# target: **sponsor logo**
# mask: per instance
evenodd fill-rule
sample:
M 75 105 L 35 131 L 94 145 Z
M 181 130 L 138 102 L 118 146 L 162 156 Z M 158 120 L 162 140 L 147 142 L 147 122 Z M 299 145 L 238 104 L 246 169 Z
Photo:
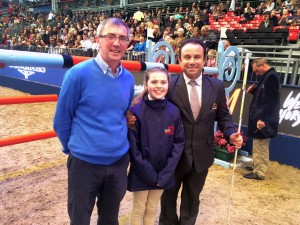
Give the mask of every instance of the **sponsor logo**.
M 166 135 L 173 135 L 174 133 L 174 126 L 169 126 L 164 130 L 165 134 Z
M 46 73 L 46 68 L 44 67 L 34 67 L 18 66 L 8 66 L 11 68 L 17 69 L 20 73 L 24 75 L 25 79 L 26 79 L 30 78 L 28 77 L 36 73 L 37 72 L 42 73 Z
M 298 93 L 296 97 L 292 97 L 293 95 L 293 91 L 291 91 L 288 95 L 284 101 L 282 108 L 280 110 L 280 118 L 279 123 L 280 123 L 284 120 L 292 122 L 292 123 L 291 127 L 295 127 L 299 125 L 300 123 L 300 93 Z

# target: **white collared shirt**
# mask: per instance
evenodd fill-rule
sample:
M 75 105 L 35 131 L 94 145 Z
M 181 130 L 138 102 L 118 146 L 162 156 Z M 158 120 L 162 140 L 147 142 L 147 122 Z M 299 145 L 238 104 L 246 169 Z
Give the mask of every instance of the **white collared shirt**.
M 202 96 L 202 72 L 199 77 L 195 79 L 196 84 L 197 82 L 196 88 L 198 95 L 199 100 L 200 102 L 200 106 L 201 108 Z M 189 83 L 191 79 L 184 74 L 186 73 L 183 73 L 183 75 L 187 89 L 189 98 L 190 101 L 190 95 L 192 86 Z
M 95 60 L 103 72 L 105 74 L 109 76 L 114 79 L 118 77 L 122 74 L 122 70 L 121 61 L 120 64 L 116 69 L 116 73 L 114 74 L 112 74 L 112 68 L 110 67 L 109 66 L 102 58 L 100 54 L 98 54 L 95 58 Z

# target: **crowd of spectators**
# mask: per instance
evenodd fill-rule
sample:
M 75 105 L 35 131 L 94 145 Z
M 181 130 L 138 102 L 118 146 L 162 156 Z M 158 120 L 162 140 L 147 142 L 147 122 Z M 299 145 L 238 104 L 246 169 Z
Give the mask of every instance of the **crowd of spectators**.
M 298 9 L 299 2 L 297 0 L 277 1 L 268 0 L 259 4 L 256 8 L 249 3 L 245 3 L 244 7 L 237 1 L 232 9 L 232 3 L 228 0 L 226 2 L 217 4 L 210 4 L 208 1 L 202 8 L 196 1 L 189 6 L 183 7 L 182 6 L 171 9 L 171 7 L 158 7 L 141 12 L 139 9 L 133 14 L 123 11 L 118 11 L 107 13 L 103 12 L 83 11 L 73 12 L 66 3 L 60 13 L 56 12 L 35 14 L 26 7 L 22 7 L 14 6 L 13 9 L 7 17 L 1 17 L 0 22 L 1 35 L 0 40 L 0 44 L 10 47 L 31 47 L 69 49 L 98 50 L 97 39 L 97 29 L 102 20 L 108 17 L 116 17 L 125 21 L 130 28 L 130 40 L 128 46 L 128 51 L 140 52 L 144 52 L 146 48 L 145 40 L 150 39 L 155 43 L 164 40 L 169 42 L 176 54 L 180 45 L 184 39 L 192 37 L 203 39 L 206 43 L 218 42 L 216 35 L 210 31 L 209 26 L 210 18 L 217 20 L 229 11 L 233 11 L 235 15 L 241 15 L 241 19 L 240 23 L 246 23 L 254 18 L 255 13 L 265 15 L 265 19 L 260 26 L 279 26 L 300 25 L 300 9 Z M 212 48 L 216 48 L 216 45 L 208 45 L 208 50 Z

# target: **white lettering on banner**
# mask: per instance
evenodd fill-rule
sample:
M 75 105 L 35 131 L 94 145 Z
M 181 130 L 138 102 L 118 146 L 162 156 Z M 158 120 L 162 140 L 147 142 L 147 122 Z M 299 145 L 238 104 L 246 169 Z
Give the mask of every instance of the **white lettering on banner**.
M 35 72 L 44 73 L 46 73 L 46 68 L 44 67 L 35 67 L 19 66 L 9 66 L 10 68 L 14 68 L 16 69 L 25 76 L 25 79 L 28 79 L 29 76 L 35 74 Z
M 284 108 L 280 109 L 280 119 L 279 123 L 280 123 L 284 120 L 295 122 L 290 126 L 294 127 L 298 126 L 300 123 L 300 93 L 298 93 L 296 97 L 292 97 L 293 93 L 293 91 L 291 91 L 285 100 L 283 104 L 283 107 Z

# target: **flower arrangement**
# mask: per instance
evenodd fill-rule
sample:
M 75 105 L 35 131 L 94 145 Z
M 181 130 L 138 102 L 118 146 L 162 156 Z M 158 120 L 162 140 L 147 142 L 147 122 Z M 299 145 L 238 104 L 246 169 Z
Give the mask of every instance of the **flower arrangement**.
M 223 134 L 220 130 L 218 130 L 215 135 L 214 142 L 214 147 L 217 148 L 222 149 L 226 149 L 228 153 L 234 153 L 235 149 L 235 147 L 228 142 L 226 140 Z M 241 134 L 243 138 L 243 142 L 242 146 L 243 148 L 246 144 L 247 138 L 241 131 Z

